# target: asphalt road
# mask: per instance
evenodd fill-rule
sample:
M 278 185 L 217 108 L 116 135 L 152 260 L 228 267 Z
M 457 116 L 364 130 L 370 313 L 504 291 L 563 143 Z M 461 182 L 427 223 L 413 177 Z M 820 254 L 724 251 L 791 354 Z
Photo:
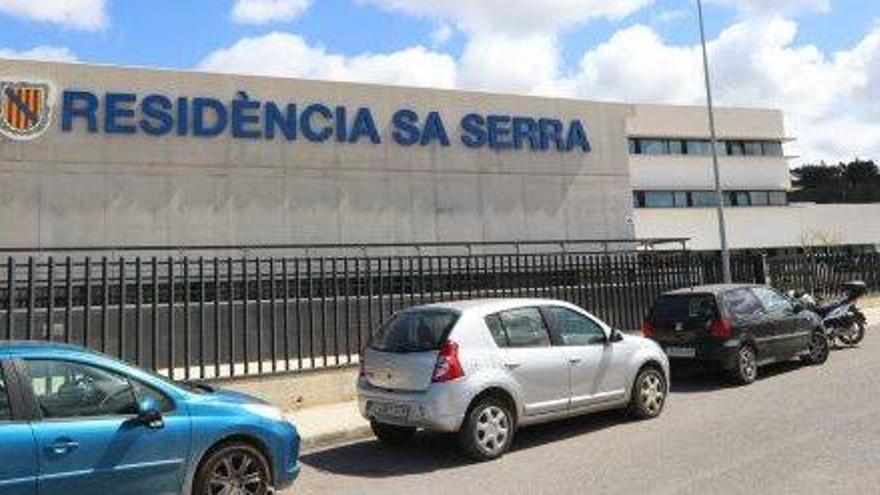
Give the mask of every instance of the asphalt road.
M 467 463 L 459 456 L 452 438 L 425 435 L 403 450 L 386 450 L 373 440 L 303 453 L 304 472 L 290 494 L 484 494 L 588 493 L 593 494 L 698 494 L 713 493 L 736 494 L 857 494 L 880 493 L 880 328 L 873 327 L 860 348 L 835 351 L 823 367 L 804 367 L 794 362 L 762 369 L 760 381 L 749 387 L 727 387 L 712 375 L 676 373 L 667 409 L 658 420 L 631 423 L 616 413 L 603 413 L 520 430 L 512 452 L 497 462 L 478 464 Z

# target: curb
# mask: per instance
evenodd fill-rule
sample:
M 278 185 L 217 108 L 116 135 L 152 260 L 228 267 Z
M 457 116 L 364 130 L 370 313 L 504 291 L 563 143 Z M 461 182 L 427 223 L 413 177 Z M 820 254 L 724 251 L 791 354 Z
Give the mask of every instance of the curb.
M 332 445 L 334 444 L 358 440 L 362 440 L 374 436 L 369 425 L 364 425 L 336 431 L 314 435 L 309 437 L 301 438 L 301 450 L 311 450 Z

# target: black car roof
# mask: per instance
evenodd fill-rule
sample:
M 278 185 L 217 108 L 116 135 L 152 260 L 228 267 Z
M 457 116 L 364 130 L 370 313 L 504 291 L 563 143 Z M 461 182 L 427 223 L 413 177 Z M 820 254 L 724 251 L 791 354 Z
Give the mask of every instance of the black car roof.
M 759 284 L 714 284 L 712 285 L 705 285 L 679 289 L 664 293 L 664 295 L 676 295 L 699 294 L 707 294 L 718 295 L 733 290 L 746 288 L 761 287 Z

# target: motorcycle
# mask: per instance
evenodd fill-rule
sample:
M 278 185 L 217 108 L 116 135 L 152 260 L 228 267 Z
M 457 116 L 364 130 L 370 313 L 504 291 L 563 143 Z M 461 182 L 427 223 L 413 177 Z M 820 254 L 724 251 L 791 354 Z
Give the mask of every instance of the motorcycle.
M 846 294 L 844 298 L 828 303 L 824 303 L 807 293 L 798 294 L 790 291 L 790 295 L 806 309 L 815 313 L 821 318 L 830 342 L 833 344 L 837 341 L 847 346 L 856 346 L 864 339 L 867 326 L 866 318 L 856 304 L 858 300 L 867 294 L 867 287 L 865 283 L 860 281 L 853 281 L 842 285 Z

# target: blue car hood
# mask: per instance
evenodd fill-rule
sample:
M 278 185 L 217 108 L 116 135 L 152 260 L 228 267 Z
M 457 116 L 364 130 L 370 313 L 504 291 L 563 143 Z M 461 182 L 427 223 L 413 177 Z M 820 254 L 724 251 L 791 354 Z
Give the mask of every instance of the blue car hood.
M 209 393 L 199 396 L 200 399 L 206 402 L 215 402 L 231 404 L 258 404 L 265 405 L 270 403 L 253 396 L 228 389 L 216 388 L 213 393 Z

